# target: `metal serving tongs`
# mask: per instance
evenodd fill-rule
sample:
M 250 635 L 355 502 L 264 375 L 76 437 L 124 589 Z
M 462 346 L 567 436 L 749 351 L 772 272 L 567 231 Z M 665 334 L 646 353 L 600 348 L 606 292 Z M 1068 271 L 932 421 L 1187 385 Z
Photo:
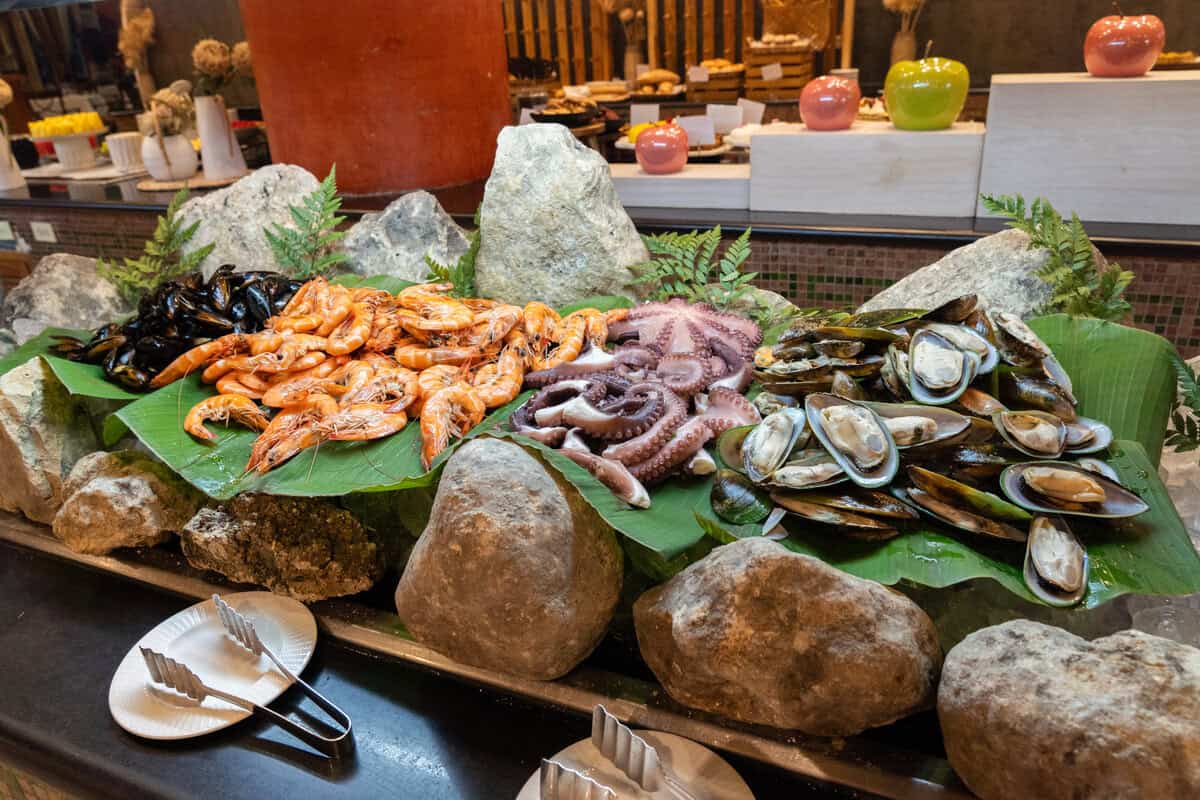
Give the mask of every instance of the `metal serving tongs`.
M 309 735 L 301 735 L 289 727 L 289 731 L 330 757 L 338 758 L 353 749 L 352 722 L 347 714 L 289 669 L 260 639 L 251 621 L 221 598 L 218 594 L 213 594 L 212 599 L 218 613 L 218 618 L 229 635 L 240 644 L 257 656 L 265 654 L 280 672 L 290 681 L 295 683 L 312 701 L 326 712 L 342 731 L 339 736 L 332 738 L 323 737 L 300 726 L 295 726 Z M 290 722 L 287 718 L 276 714 L 268 709 L 263 710 Z
M 604 756 L 642 789 L 648 792 L 654 792 L 664 788 L 673 797 L 679 800 L 696 800 L 696 796 L 685 786 L 675 774 L 662 764 L 655 748 L 598 703 L 593 710 L 591 742 Z

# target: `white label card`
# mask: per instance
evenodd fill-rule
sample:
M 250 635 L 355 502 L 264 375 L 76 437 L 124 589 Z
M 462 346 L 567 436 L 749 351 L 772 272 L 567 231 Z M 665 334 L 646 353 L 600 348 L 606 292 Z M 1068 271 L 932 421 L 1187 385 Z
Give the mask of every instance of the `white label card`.
M 713 120 L 707 116 L 685 116 L 676 118 L 676 123 L 683 128 L 688 137 L 689 147 L 716 144 L 715 131 Z
M 762 72 L 762 76 L 764 80 L 770 81 L 779 80 L 784 77 L 782 64 L 777 63 L 763 65 Z
M 0 221 L 0 240 L 11 241 L 15 239 L 15 238 L 11 223 L 8 221 Z
M 660 117 L 660 109 L 659 104 L 653 103 L 632 103 L 630 106 L 630 126 L 646 123 L 653 123 L 658 121 Z
M 761 124 L 766 107 L 764 103 L 743 98 L 739 98 L 737 103 L 742 113 L 741 123 L 744 125 L 753 124 Z
M 716 133 L 727 134 L 742 124 L 742 110 L 739 106 L 733 105 L 707 104 L 706 109 L 706 116 L 713 120 L 714 128 Z
M 532 108 L 522 108 L 519 119 L 518 125 L 534 124 L 534 120 L 532 117 Z
M 687 81 L 691 83 L 705 83 L 709 81 L 709 70 L 702 66 L 689 66 L 687 69 Z

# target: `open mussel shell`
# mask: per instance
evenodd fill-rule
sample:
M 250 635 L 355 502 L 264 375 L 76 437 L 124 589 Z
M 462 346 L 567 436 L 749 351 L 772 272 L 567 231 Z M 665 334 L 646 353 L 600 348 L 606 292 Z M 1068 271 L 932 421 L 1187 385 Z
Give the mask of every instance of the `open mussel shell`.
M 978 296 L 974 294 L 967 294 L 947 301 L 923 315 L 927 319 L 950 323 L 958 323 L 970 316 L 978 308 Z
M 990 317 L 1001 354 L 1005 361 L 1016 366 L 1033 366 L 1052 354 L 1050 349 L 1018 315 L 1002 311 L 992 311 Z
M 805 401 L 805 408 L 811 430 L 821 444 L 839 464 L 853 482 L 866 488 L 875 488 L 889 484 L 900 467 L 898 449 L 884 421 L 865 405 L 844 399 L 832 394 L 810 394 Z
M 969 387 L 962 392 L 956 402 L 956 406 L 973 415 L 990 419 L 995 412 L 1008 410 L 1007 406 L 991 395 L 973 387 Z
M 761 391 L 754 399 L 752 403 L 763 418 L 785 407 L 795 407 L 799 405 L 798 401 L 794 396 L 776 394 L 769 391 Z
M 913 404 L 865 402 L 863 404 L 881 418 L 891 433 L 898 448 L 903 449 L 942 442 L 964 434 L 972 426 L 968 418 L 950 409 Z
M 1139 497 L 1111 479 L 1070 462 L 1050 461 L 1037 461 L 1015 464 L 1005 469 L 1000 475 L 1000 486 L 1005 496 L 1014 503 L 1032 512 L 1047 514 L 1057 514 L 1106 519 L 1120 519 L 1134 517 L 1149 510 L 1149 505 Z M 1033 468 L 1047 468 L 1076 473 L 1087 478 L 1103 490 L 1104 498 L 1096 502 L 1073 502 L 1049 495 L 1034 488 L 1024 473 Z
M 1073 383 L 1069 375 L 1054 355 L 1052 354 L 1042 359 L 1041 366 L 1044 373 L 1049 380 L 1060 389 L 1072 404 L 1078 404 L 1073 392 Z
M 995 412 L 992 421 L 997 431 L 1008 445 L 1033 458 L 1056 459 L 1061 456 L 1066 445 L 1067 435 L 1066 424 L 1058 417 L 1050 413 L 1032 410 Z
M 729 429 L 721 434 L 717 440 L 716 451 L 719 460 L 724 466 L 739 472 L 744 472 L 743 442 L 748 435 L 757 425 L 745 425 Z
M 885 492 L 856 488 L 831 489 L 804 491 L 801 496 L 807 502 L 870 516 L 904 520 L 916 520 L 919 516 L 912 507 Z
M 1067 424 L 1067 435 L 1065 452 L 1072 454 L 1088 454 L 1102 451 L 1110 445 L 1113 439 L 1113 433 L 1110 427 L 1104 423 L 1094 419 L 1082 417 L 1077 417 L 1075 421 Z
M 885 353 L 884 363 L 881 368 L 880 378 L 884 386 L 892 396 L 899 400 L 908 399 L 909 395 L 908 387 L 909 377 L 907 353 L 891 344 Z
M 980 358 L 980 363 L 977 370 L 978 375 L 988 374 L 1000 363 L 1000 356 L 996 347 L 983 336 L 971 328 L 952 324 L 932 322 L 922 326 L 936 333 L 963 351 L 973 353 Z
M 812 347 L 815 352 L 823 356 L 846 359 L 858 356 L 864 350 L 866 343 L 860 340 L 825 339 L 820 341 L 813 342 Z
M 855 379 L 845 372 L 836 372 L 833 376 L 831 383 L 830 391 L 840 397 L 850 400 L 861 401 L 866 399 L 867 394 Z
M 1090 457 L 1078 458 L 1074 463 L 1078 466 L 1091 472 L 1107 478 L 1116 483 L 1120 484 L 1121 482 L 1119 475 L 1111 466 L 1101 459 Z
M 1009 522 L 1026 523 L 1030 521 L 1032 515 L 1019 506 L 1015 505 L 992 493 L 980 490 L 961 482 L 922 467 L 909 466 L 907 470 L 909 478 L 916 487 L 940 501 L 981 515 L 991 519 Z
M 784 463 L 797 446 L 803 447 L 808 435 L 806 414 L 800 408 L 783 408 L 767 417 L 745 436 L 741 446 L 742 464 L 747 476 L 754 482 L 764 482 Z
M 913 336 L 908 349 L 908 389 L 913 398 L 921 403 L 929 405 L 946 405 L 957 400 L 975 378 L 980 363 L 978 356 L 971 352 L 962 350 L 946 339 L 933 331 L 926 328 L 917 331 Z
M 1061 517 L 1037 516 L 1031 524 L 1025 554 L 1023 576 L 1028 589 L 1044 603 L 1056 607 L 1070 607 L 1078 604 L 1086 594 L 1088 583 L 1089 559 L 1085 549 Z
M 785 381 L 810 381 L 829 376 L 834 369 L 828 357 L 819 356 L 817 357 L 792 360 L 778 360 L 761 371 L 761 377 L 764 381 L 768 380 Z
M 1073 422 L 1077 416 L 1072 397 L 1058 386 L 1045 378 L 1005 370 L 999 376 L 1000 399 L 1014 406 L 1043 411 L 1053 414 L 1066 422 Z
M 814 448 L 797 452 L 770 476 L 769 485 L 774 488 L 804 490 L 822 488 L 846 482 L 849 478 L 841 464 L 822 448 Z
M 800 397 L 811 393 L 828 391 L 832 384 L 832 375 L 828 374 L 823 377 L 812 380 L 790 380 L 771 375 L 762 370 L 756 370 L 754 374 L 767 390 L 778 395 Z
M 995 538 L 1022 542 L 1026 541 L 1026 533 L 1007 523 L 987 518 L 939 500 L 921 489 L 914 487 L 907 489 L 894 487 L 892 491 L 899 498 L 913 503 L 932 518 L 958 529 Z
M 733 470 L 725 468 L 717 472 L 710 490 L 710 499 L 713 510 L 721 519 L 734 524 L 751 524 L 761 522 L 769 516 L 772 508 L 768 493 L 758 487 L 741 474 Z
M 899 533 L 889 522 L 838 508 L 811 502 L 807 498 L 805 492 L 775 492 L 770 495 L 773 502 L 790 513 L 809 521 L 836 527 L 853 538 L 872 540 L 883 540 L 895 537 Z

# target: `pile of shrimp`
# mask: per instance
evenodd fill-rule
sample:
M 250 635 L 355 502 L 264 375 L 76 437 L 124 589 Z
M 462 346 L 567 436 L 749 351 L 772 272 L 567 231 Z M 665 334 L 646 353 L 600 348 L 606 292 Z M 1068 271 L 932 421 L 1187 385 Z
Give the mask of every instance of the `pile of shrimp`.
M 492 409 L 508 403 L 520 393 L 526 370 L 549 369 L 574 360 L 589 342 L 600 345 L 607 339 L 608 325 L 628 312 L 581 309 L 561 318 L 554 310 L 536 301 L 521 307 L 490 300 L 450 297 L 451 284 L 416 284 L 394 295 L 378 289 L 342 287 L 317 278 L 302 286 L 279 315 L 270 319 L 262 333 L 225 335 L 187 351 L 154 378 L 152 388 L 162 387 L 198 371 L 219 393 L 196 404 L 186 416 L 182 428 L 198 439 L 211 442 L 216 436 L 204 426 L 207 421 L 236 422 L 260 432 L 253 445 L 247 471 L 267 472 L 302 451 L 325 441 L 371 440 L 398 433 L 413 419 L 419 419 L 422 440 L 421 457 L 426 470 L 454 437 L 462 437 Z

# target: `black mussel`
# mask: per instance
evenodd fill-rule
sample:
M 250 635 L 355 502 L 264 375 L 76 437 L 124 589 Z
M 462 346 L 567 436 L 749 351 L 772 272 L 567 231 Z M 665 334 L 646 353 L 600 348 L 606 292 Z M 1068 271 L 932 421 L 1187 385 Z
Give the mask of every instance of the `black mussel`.
M 228 280 L 236 274 L 236 265 L 227 263 L 219 266 L 208 280 L 210 286 L 215 280 L 222 279 Z
M 258 332 L 261 328 L 252 318 L 246 318 L 233 321 L 231 331 L 229 332 L 242 334 Z
M 137 362 L 144 367 L 149 367 L 156 370 L 164 367 L 177 357 L 183 350 L 180 343 L 157 336 L 148 336 L 140 339 L 134 344 L 134 348 L 137 353 Z
M 151 378 L 151 374 L 133 365 L 119 365 L 107 373 L 108 377 L 133 390 L 144 390 L 148 388 Z
M 229 276 L 218 271 L 210 280 L 205 293 L 208 305 L 215 311 L 223 313 L 227 311 L 234 297 L 235 288 Z
M 86 347 L 86 343 L 77 338 L 63 335 L 57 335 L 51 337 L 54 343 L 51 346 L 51 351 L 58 355 L 65 356 L 72 360 L 81 360 Z
M 282 313 L 294 293 L 281 293 L 272 297 L 271 303 L 272 311 L 276 314 Z
M 245 303 L 250 316 L 260 323 L 264 323 L 273 313 L 270 299 L 262 286 L 252 285 L 244 288 L 242 298 Z
M 199 311 L 192 316 L 192 319 L 200 326 L 207 329 L 221 333 L 226 333 L 232 331 L 232 321 L 226 317 L 206 311 Z
M 86 347 L 82 358 L 89 363 L 97 363 L 105 358 L 107 354 L 126 345 L 128 341 L 124 335 L 118 335 L 110 337 L 97 340 L 94 338 Z
M 248 310 L 245 302 L 241 300 L 236 300 L 230 304 L 226 312 L 226 316 L 232 321 L 236 323 L 246 319 L 248 314 Z
M 178 286 L 194 291 L 199 291 L 203 289 L 205 283 L 201 272 L 197 271 L 193 271 L 182 276 L 173 282 Z

